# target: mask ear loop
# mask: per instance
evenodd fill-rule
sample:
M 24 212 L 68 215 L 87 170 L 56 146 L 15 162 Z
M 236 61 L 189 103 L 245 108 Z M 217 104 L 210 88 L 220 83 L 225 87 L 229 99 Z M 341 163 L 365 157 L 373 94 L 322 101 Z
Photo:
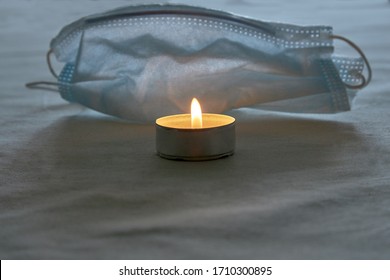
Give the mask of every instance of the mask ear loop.
M 45 90 L 49 91 L 58 92 L 59 83 L 57 82 L 39 81 L 34 82 L 26 83 L 25 86 L 30 89 L 34 89 Z M 50 57 L 53 52 L 51 48 L 47 53 L 46 56 L 46 60 L 49 70 L 54 77 L 58 80 L 59 76 L 57 74 L 54 70 L 51 63 L 51 59 Z
M 368 60 L 362 50 L 354 43 L 348 39 L 342 36 L 336 35 L 329 36 L 333 39 L 337 39 L 345 42 L 359 53 L 365 64 L 366 65 L 368 74 L 367 79 L 365 76 L 360 73 L 356 71 L 350 71 L 350 75 L 351 74 L 357 77 L 361 80 L 361 83 L 357 85 L 352 85 L 345 83 L 344 84 L 347 88 L 354 89 L 359 89 L 363 88 L 369 84 L 372 78 L 372 70 Z
M 49 49 L 46 55 L 46 59 L 48 67 L 52 75 L 58 80 L 59 76 L 57 74 L 54 70 L 52 66 L 50 57 L 53 52 L 53 50 L 51 49 Z

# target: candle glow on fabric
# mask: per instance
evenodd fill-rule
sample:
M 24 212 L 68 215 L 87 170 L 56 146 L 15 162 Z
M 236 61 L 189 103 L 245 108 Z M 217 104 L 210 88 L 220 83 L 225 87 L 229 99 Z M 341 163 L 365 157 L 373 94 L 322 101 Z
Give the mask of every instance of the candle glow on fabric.
M 202 114 L 201 106 L 196 98 L 193 98 L 191 104 L 191 128 L 201 128 L 203 127 Z

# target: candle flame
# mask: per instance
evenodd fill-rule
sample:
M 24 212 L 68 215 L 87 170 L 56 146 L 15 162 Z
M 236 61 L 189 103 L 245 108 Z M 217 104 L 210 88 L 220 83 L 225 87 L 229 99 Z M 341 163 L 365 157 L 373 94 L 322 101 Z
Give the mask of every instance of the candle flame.
M 191 127 L 194 128 L 202 128 L 203 125 L 202 120 L 202 114 L 201 107 L 197 99 L 195 98 L 193 98 L 191 104 Z

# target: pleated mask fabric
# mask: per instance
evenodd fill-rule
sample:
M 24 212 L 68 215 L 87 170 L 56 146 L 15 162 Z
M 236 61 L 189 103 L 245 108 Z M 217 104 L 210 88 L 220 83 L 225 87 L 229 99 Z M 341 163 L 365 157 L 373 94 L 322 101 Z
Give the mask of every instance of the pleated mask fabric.
M 104 13 L 83 18 L 63 28 L 49 45 L 57 60 L 66 64 L 58 77 L 59 90 L 62 97 L 71 102 L 76 102 L 100 112 L 136 122 L 150 122 L 164 115 L 188 112 L 191 99 L 195 97 L 200 100 L 204 112 L 220 113 L 233 109 L 247 107 L 263 110 L 272 110 L 299 113 L 332 113 L 350 110 L 350 104 L 356 90 L 351 88 L 358 87 L 364 66 L 363 59 L 338 56 L 334 54 L 332 26 L 300 26 L 288 24 L 265 22 L 220 11 L 190 6 L 165 4 L 124 7 Z

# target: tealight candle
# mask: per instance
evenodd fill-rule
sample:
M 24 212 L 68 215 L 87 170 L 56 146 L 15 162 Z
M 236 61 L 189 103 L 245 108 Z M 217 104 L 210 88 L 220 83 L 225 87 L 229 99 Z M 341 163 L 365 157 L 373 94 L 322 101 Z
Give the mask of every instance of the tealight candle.
M 191 114 L 181 114 L 162 117 L 156 120 L 156 149 L 159 156 L 169 159 L 195 161 L 216 159 L 234 154 L 235 144 L 235 118 L 226 115 L 202 113 L 199 102 L 194 98 L 191 104 Z

